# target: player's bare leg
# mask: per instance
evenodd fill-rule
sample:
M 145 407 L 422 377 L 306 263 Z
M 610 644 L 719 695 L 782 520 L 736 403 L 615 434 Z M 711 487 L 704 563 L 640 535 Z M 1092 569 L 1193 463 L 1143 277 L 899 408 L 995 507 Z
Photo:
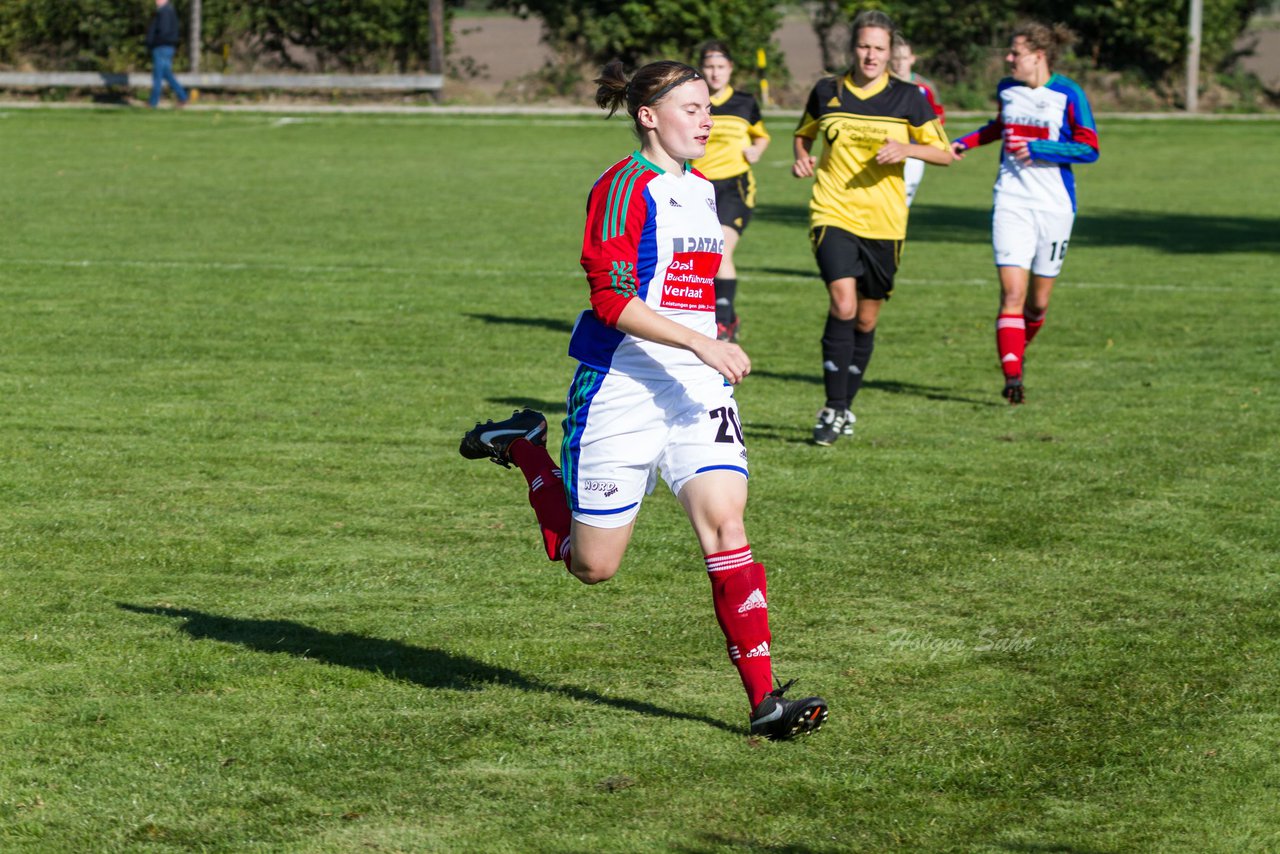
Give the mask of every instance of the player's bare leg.
M 1026 321 L 1026 339 L 1028 346 L 1043 326 L 1056 277 L 1048 277 L 1033 274 L 1023 309 L 1023 315 Z
M 568 571 L 585 584 L 596 584 L 610 579 L 616 574 L 626 550 L 634 528 L 634 521 L 617 528 L 602 528 L 584 524 L 575 519 L 572 523 L 570 536 L 571 550 Z
M 751 708 L 751 734 L 777 740 L 789 739 L 818 730 L 829 716 L 826 702 L 817 696 L 789 701 L 783 696 L 790 684 L 774 689 L 765 567 L 752 556 L 743 521 L 748 490 L 746 479 L 736 472 L 714 471 L 699 475 L 683 486 L 679 495 L 703 551 L 712 588 L 713 607 L 726 639 L 730 659 L 738 670 Z

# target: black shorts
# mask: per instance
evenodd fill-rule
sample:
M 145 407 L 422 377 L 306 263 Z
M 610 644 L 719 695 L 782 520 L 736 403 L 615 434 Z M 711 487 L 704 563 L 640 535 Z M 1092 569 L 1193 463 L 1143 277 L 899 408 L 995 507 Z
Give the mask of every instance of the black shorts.
M 834 226 L 819 226 L 810 229 L 810 241 L 824 282 L 828 284 L 841 278 L 856 278 L 857 294 L 867 299 L 886 300 L 890 298 L 894 285 L 894 280 L 904 241 L 863 238 Z
M 732 228 L 740 234 L 744 231 L 751 218 L 755 200 L 755 183 L 753 173 L 749 170 L 741 174 L 725 179 L 713 180 L 718 218 L 722 225 Z

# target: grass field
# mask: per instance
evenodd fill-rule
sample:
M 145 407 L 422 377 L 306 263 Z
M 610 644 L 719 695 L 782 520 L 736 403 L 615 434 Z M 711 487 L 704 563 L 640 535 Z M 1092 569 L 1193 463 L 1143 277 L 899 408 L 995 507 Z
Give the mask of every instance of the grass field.
M 751 543 L 769 568 L 776 671 L 832 703 L 827 729 L 799 744 L 754 743 L 745 737 L 746 707 L 714 620 L 697 544 L 663 486 L 647 502 L 623 571 L 609 584 L 586 588 L 543 559 L 519 474 L 457 457 L 457 439 L 473 422 L 529 403 L 559 418 L 573 365 L 563 351 L 586 290 L 576 269 L 584 194 L 597 174 L 632 146 L 624 123 L 574 118 L 369 117 L 1 110 L 0 264 L 0 851 L 954 852 L 1255 852 L 1280 850 L 1280 529 L 1277 364 L 1280 151 L 1274 123 L 1103 122 L 1101 161 L 1080 171 L 1081 216 L 1047 326 L 1028 353 L 1028 405 L 1004 406 L 992 335 L 996 295 L 988 239 L 991 151 L 925 177 L 896 295 L 885 310 L 854 439 L 824 450 L 805 443 L 821 395 L 817 344 L 826 303 L 804 237 L 806 185 L 789 178 L 785 121 L 759 170 L 761 207 L 740 248 L 742 335 L 755 369 L 739 392 L 752 459 Z

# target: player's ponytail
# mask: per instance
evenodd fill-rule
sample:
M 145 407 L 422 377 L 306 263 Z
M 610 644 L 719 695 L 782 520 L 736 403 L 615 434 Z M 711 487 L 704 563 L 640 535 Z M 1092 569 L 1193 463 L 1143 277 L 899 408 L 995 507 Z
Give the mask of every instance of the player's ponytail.
M 1065 24 L 1059 23 L 1050 26 L 1036 21 L 1029 21 L 1018 25 L 1012 33 L 1011 40 L 1019 37 L 1023 38 L 1029 51 L 1043 51 L 1048 66 L 1052 68 L 1061 54 L 1076 41 L 1076 36 Z
M 628 80 L 622 62 L 615 59 L 603 68 L 600 76 L 594 81 L 598 86 L 595 99 L 597 106 L 608 111 L 609 118 L 624 106 L 635 124 L 637 135 L 643 136 L 637 117 L 639 109 L 644 106 L 653 106 L 673 90 L 686 82 L 703 78 L 699 71 L 686 64 L 673 61 L 659 61 L 643 66 Z

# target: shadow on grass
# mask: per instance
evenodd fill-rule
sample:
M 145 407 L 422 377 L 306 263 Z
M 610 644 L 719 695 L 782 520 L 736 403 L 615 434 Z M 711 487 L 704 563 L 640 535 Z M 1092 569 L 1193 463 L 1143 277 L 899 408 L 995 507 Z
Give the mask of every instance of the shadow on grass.
M 1280 253 L 1280 234 L 1274 218 L 1243 216 L 1205 216 L 1201 214 L 1119 209 L 1101 210 L 1086 207 L 1076 220 L 1072 241 L 1082 246 L 1138 246 L 1174 254 L 1227 254 L 1239 252 Z M 950 206 L 924 203 L 911 208 L 908 240 L 923 240 L 988 245 L 991 233 L 991 212 L 988 206 Z M 756 209 L 756 217 L 774 222 L 806 228 L 810 219 L 806 204 L 761 204 Z M 761 272 L 789 275 L 795 271 L 759 268 Z
M 186 620 L 179 628 L 193 638 L 235 644 L 260 652 L 280 653 L 378 674 L 391 679 L 410 682 L 429 689 L 475 691 L 497 685 L 557 695 L 653 717 L 691 721 L 735 733 L 739 729 L 709 717 L 675 711 L 640 700 L 605 696 L 587 689 L 547 683 L 512 670 L 439 649 L 420 647 L 396 641 L 349 633 L 333 633 L 288 620 L 264 620 L 221 616 L 195 610 L 160 606 L 150 607 L 118 602 L 117 607 L 134 613 Z
M 862 389 L 871 389 L 888 393 L 918 396 L 931 400 L 967 403 L 975 405 L 996 407 L 1007 405 L 997 401 L 960 396 L 950 393 L 945 387 L 929 386 L 914 383 L 891 380 L 865 380 L 862 385 Z M 813 374 L 782 373 L 765 370 L 753 370 L 750 377 L 790 382 L 796 382 L 819 386 L 823 385 L 823 378 L 816 370 Z
M 789 843 L 763 844 L 756 840 L 747 840 L 722 834 L 702 834 L 702 844 L 692 844 L 676 845 L 672 850 L 681 854 L 706 854 L 728 850 L 748 850 L 762 854 L 821 854 L 842 849 L 816 848 L 805 845 Z
M 572 321 L 554 318 L 541 318 L 516 315 L 499 315 L 484 313 L 465 313 L 466 317 L 494 325 L 511 325 L 538 328 L 566 334 L 571 333 L 574 325 Z
M 1000 847 L 1006 850 L 1017 852 L 1027 852 L 1027 854 L 1110 854 L 1108 849 L 1087 848 L 1069 844 L 1051 843 L 1001 843 Z
M 1227 254 L 1239 252 L 1280 252 L 1280 232 L 1272 218 L 1241 216 L 1214 216 L 1138 210 L 1092 210 L 1087 208 L 1079 215 L 1073 230 L 1072 243 L 1084 246 L 1138 246 L 1174 254 Z M 909 238 L 959 243 L 987 244 L 990 240 L 991 219 L 989 209 L 927 205 L 912 208 Z

